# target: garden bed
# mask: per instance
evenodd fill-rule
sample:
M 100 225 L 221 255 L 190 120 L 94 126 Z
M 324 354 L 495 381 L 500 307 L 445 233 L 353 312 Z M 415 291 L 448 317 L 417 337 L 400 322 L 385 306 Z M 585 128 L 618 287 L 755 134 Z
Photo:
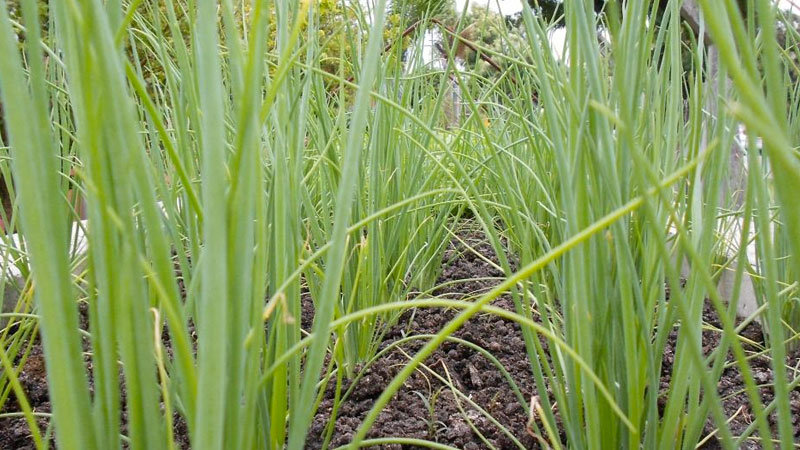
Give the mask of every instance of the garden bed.
M 540 448 L 539 440 L 529 427 L 529 413 L 519 403 L 511 386 L 498 368 L 479 351 L 457 342 L 448 341 L 432 354 L 420 369 L 407 381 L 380 415 L 368 437 L 410 437 L 434 441 L 467 450 L 495 447 L 499 449 Z M 384 336 L 380 349 L 392 347 L 363 370 L 353 387 L 345 380 L 342 393 L 352 387 L 351 393 L 340 402 L 336 420 L 331 431 L 329 448 L 347 444 L 382 391 L 426 340 L 414 340 L 395 347 L 394 343 L 409 336 L 436 333 L 457 314 L 455 310 L 433 308 L 406 311 Z M 481 314 L 468 321 L 453 337 L 470 342 L 488 351 L 507 371 L 523 396 L 529 401 L 536 393 L 521 330 L 518 325 L 490 314 Z M 438 296 L 463 299 L 479 295 L 500 281 L 503 273 L 461 244 L 454 244 L 448 249 L 444 260 L 449 260 L 439 280 Z M 748 427 L 753 419 L 741 374 L 734 364 L 721 375 L 719 390 L 732 433 L 737 436 Z M 50 408 L 41 344 L 36 342 L 19 377 L 35 412 L 48 413 Z M 26 422 L 22 417 L 0 419 L 0 449 L 34 449 Z M 308 434 L 306 448 L 314 450 L 322 448 L 335 398 L 334 382 L 330 382 Z M 767 356 L 754 356 L 750 360 L 755 380 L 760 386 L 762 401 L 767 404 L 772 398 L 772 370 Z M 707 354 L 719 345 L 721 325 L 714 310 L 707 304 L 702 315 L 707 325 L 703 334 L 703 351 Z M 661 392 L 668 391 L 677 335 L 676 329 L 670 335 L 662 360 Z M 749 355 L 756 353 L 764 340 L 760 325 L 751 322 L 740 334 L 754 345 L 744 346 Z M 485 257 L 494 260 L 491 248 L 478 234 L 469 234 L 461 238 Z M 790 393 L 795 437 L 800 436 L 800 388 Z M 721 448 L 713 434 L 715 427 L 709 419 L 703 433 L 710 436 L 703 448 Z M 188 448 L 187 428 L 178 420 L 175 431 L 179 446 Z M 497 307 L 514 310 L 513 301 L 507 296 L 502 296 L 492 303 Z M 800 352 L 794 350 L 787 359 L 787 366 L 800 368 Z M 307 327 L 313 314 L 310 302 L 305 301 L 303 323 Z M 2 413 L 20 411 L 12 394 Z M 746 441 L 743 448 L 761 448 L 756 441 Z M 395 444 L 381 447 L 387 449 L 415 448 Z M 82 326 L 87 328 L 86 311 L 82 307 Z M 48 419 L 39 417 L 39 425 L 44 431 Z M 540 338 L 542 345 L 547 352 L 547 340 Z M 491 418 L 481 412 L 474 405 L 484 410 Z

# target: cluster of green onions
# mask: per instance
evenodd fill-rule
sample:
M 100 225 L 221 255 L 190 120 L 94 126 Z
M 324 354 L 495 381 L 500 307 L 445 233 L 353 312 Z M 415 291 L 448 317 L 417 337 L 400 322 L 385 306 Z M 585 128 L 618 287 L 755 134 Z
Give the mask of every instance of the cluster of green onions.
M 624 1 L 622 14 L 595 15 L 590 2 L 565 1 L 566 57 L 556 57 L 547 38 L 553 25 L 526 6 L 523 12 L 524 47 L 489 57 L 507 62 L 506 72 L 486 80 L 450 61 L 443 69 L 426 70 L 421 43 L 384 48 L 385 0 L 377 0 L 358 28 L 320 34 L 315 2 L 207 0 L 63 0 L 49 2 L 49 26 L 43 29 L 36 1 L 23 1 L 19 23 L 0 6 L 0 91 L 8 134 L 0 169 L 16 198 L 0 266 L 21 276 L 14 311 L 3 310 L 0 338 L 0 404 L 16 396 L 37 448 L 47 448 L 51 430 L 41 429 L 18 378 L 36 334 L 43 342 L 56 442 L 61 449 L 176 448 L 173 426 L 177 417 L 188 425 L 193 448 L 302 449 L 322 394 L 331 382 L 338 387 L 377 352 L 383 331 L 408 307 L 448 307 L 461 312 L 417 353 L 385 389 L 353 438 L 350 448 L 384 442 L 450 448 L 399 436 L 365 439 L 381 410 L 427 357 L 475 314 L 496 314 L 520 324 L 539 400 L 535 432 L 553 449 L 692 449 L 709 437 L 702 433 L 709 417 L 725 449 L 755 438 L 763 448 L 795 448 L 789 394 L 800 382 L 800 375 L 784 363 L 800 329 L 800 210 L 793 204 L 800 181 L 798 68 L 790 50 L 800 41 L 791 27 L 779 46 L 776 29 L 785 26 L 771 1 L 753 0 L 744 18 L 733 0 L 700 0 L 706 34 L 687 44 L 682 38 L 681 1 L 667 1 L 663 16 L 648 2 Z M 472 217 L 493 247 L 506 279 L 476 300 L 449 300 L 432 295 L 447 244 L 466 216 Z M 772 360 L 774 401 L 762 403 L 735 320 L 742 280 L 754 283 L 759 321 L 767 331 L 764 352 Z M 715 384 L 730 364 L 742 372 L 754 420 L 744 436 L 732 436 Z M 725 189 L 738 123 L 764 142 L 764 157 L 749 151 L 741 205 Z M 318 60 L 328 38 L 352 46 L 354 80 L 322 69 Z M 708 299 L 721 317 L 721 347 L 704 355 L 701 343 L 703 305 Z M 680 324 L 670 390 L 658 393 L 663 348 L 675 324 Z M 453 82 L 461 94 L 458 122 L 441 127 Z M 728 251 L 730 218 L 741 224 L 739 241 L 756 247 L 756 262 L 747 259 L 747 244 Z M 722 297 L 716 283 L 724 271 L 733 272 L 734 293 Z M 515 311 L 499 310 L 490 303 L 505 292 L 514 298 Z M 301 330 L 303 300 L 313 303 L 313 327 Z M 79 329 L 78 304 L 88 304 L 89 331 Z M 598 44 L 598 26 L 607 28 L 611 46 Z M 719 55 L 720 67 L 706 56 L 712 41 Z M 76 196 L 86 202 L 86 220 L 82 222 Z M 76 226 L 87 245 L 75 243 Z M 85 360 L 91 358 L 91 390 Z M 776 430 L 767 419 L 776 410 Z M 681 261 L 691 269 L 681 277 Z

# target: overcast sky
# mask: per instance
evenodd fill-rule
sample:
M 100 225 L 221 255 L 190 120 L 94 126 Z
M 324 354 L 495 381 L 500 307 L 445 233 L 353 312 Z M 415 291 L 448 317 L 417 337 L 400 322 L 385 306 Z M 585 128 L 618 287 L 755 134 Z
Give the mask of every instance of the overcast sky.
M 473 5 L 477 4 L 483 6 L 489 5 L 490 9 L 496 12 L 500 12 L 505 15 L 510 15 L 519 12 L 522 8 L 522 4 L 520 0 L 456 0 L 456 7 L 459 12 L 461 11 L 466 3 Z

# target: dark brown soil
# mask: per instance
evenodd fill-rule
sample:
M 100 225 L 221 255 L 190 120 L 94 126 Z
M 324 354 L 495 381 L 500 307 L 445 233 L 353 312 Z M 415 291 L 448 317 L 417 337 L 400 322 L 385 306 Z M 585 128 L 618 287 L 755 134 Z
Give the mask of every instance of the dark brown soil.
M 36 412 L 51 412 L 47 385 L 44 359 L 41 346 L 37 344 L 32 349 L 19 376 L 19 380 L 28 397 L 29 402 Z M 35 449 L 29 428 L 24 418 L 0 419 L 0 449 Z M 2 412 L 14 412 L 19 411 L 19 407 L 12 393 Z M 42 417 L 37 417 L 37 425 L 43 434 L 47 428 L 48 420 Z
M 29 403 L 35 413 L 51 414 L 51 412 L 42 343 L 37 334 L 30 352 L 19 375 L 19 382 L 27 397 Z M 22 417 L 0 419 L 0 450 L 34 450 L 35 446 L 26 420 Z M 176 413 L 173 418 L 173 430 L 177 447 L 181 449 L 190 449 L 188 429 L 184 418 Z M 127 431 L 127 419 L 125 409 L 125 396 L 124 377 L 120 371 L 121 401 L 121 430 L 123 434 Z M 89 331 L 88 305 L 82 301 L 79 305 L 79 326 L 82 330 Z M 0 414 L 21 412 L 21 410 L 16 398 L 12 394 L 0 410 Z M 85 362 L 89 376 L 88 380 L 90 392 L 94 392 L 94 385 L 92 375 L 92 362 L 90 356 L 85 356 Z M 50 424 L 46 417 L 37 416 L 37 425 L 44 436 Z M 49 442 L 50 448 L 55 448 L 55 433 L 51 428 Z M 83 342 L 84 352 L 90 351 L 90 342 L 84 337 Z M 123 443 L 123 448 L 127 448 L 127 444 Z M 19 364 L 19 358 L 15 363 Z
M 718 384 L 718 392 L 722 401 L 726 417 L 735 417 L 728 423 L 733 436 L 739 436 L 748 428 L 755 419 L 745 387 L 745 383 L 741 372 L 731 351 L 728 351 L 725 368 Z M 769 354 L 754 356 L 762 350 L 765 339 L 762 329 L 755 321 L 739 332 L 741 337 L 755 345 L 745 343 L 743 347 L 748 356 L 752 356 L 750 362 L 753 378 L 758 386 L 762 403 L 765 406 L 775 398 L 772 386 L 773 370 Z M 712 306 L 708 302 L 704 305 L 703 319 L 707 327 L 702 336 L 702 351 L 707 355 L 720 346 L 722 323 Z M 661 392 L 668 392 L 676 350 L 677 330 L 673 330 L 669 336 L 662 360 Z M 800 440 L 800 388 L 796 388 L 790 394 L 790 405 L 793 415 L 793 428 L 795 441 Z M 794 373 L 787 369 L 789 381 L 797 377 L 800 369 L 800 348 L 789 353 L 786 363 L 788 367 L 794 367 Z M 749 440 L 742 443 L 741 449 L 758 449 L 762 448 L 756 440 Z M 768 419 L 774 436 L 777 436 L 777 413 L 773 412 Z M 713 419 L 709 418 L 704 429 L 706 436 L 716 429 Z M 720 443 L 715 439 L 711 439 L 703 448 L 710 449 L 722 448 Z
M 479 352 L 454 342 L 446 342 L 430 356 L 425 365 L 410 378 L 380 415 L 367 437 L 409 437 L 431 440 L 466 450 L 488 448 L 476 432 L 497 448 L 516 448 L 514 442 L 486 417 L 433 375 L 433 371 L 481 407 L 512 434 L 526 449 L 535 447 L 535 439 L 526 432 L 528 416 L 501 372 Z M 348 443 L 374 402 L 388 384 L 407 362 L 427 341 L 417 340 L 387 353 L 368 367 L 348 398 L 343 401 L 338 412 L 330 449 Z M 481 346 L 495 356 L 510 374 L 528 401 L 535 390 L 519 325 L 485 314 L 471 319 L 454 336 Z M 482 293 L 495 285 L 503 273 L 461 245 L 452 245 L 444 259 L 454 258 L 454 262 L 443 269 L 440 284 L 453 282 L 435 293 L 450 298 L 461 298 Z M 420 309 L 406 312 L 386 334 L 381 349 L 406 336 L 417 334 L 435 334 L 458 313 L 454 310 L 440 309 Z M 334 388 L 330 386 L 309 431 L 306 449 L 320 449 L 334 402 Z M 467 236 L 466 241 L 481 254 L 495 261 L 491 247 L 472 236 Z M 513 311 L 513 302 L 506 296 L 494 301 L 493 305 Z M 399 446 L 383 446 L 387 449 L 407 448 Z M 350 387 L 346 381 L 343 391 Z
M 527 426 L 529 417 L 500 371 L 479 352 L 458 343 L 446 341 L 404 385 L 382 412 L 370 432 L 368 437 L 411 437 L 435 441 L 465 450 L 490 448 L 507 449 L 518 448 L 513 440 L 491 421 L 496 421 L 526 449 L 541 448 Z M 387 352 L 365 369 L 359 371 L 355 386 L 345 379 L 342 392 L 352 387 L 350 395 L 341 402 L 333 428 L 329 448 L 347 444 L 380 394 L 402 367 L 427 341 L 423 339 L 406 343 Z M 454 335 L 488 350 L 506 369 L 528 402 L 534 394 L 534 385 L 521 332 L 516 324 L 485 314 L 474 317 Z M 468 298 L 486 291 L 499 281 L 503 274 L 483 258 L 496 261 L 490 246 L 476 233 L 461 235 L 482 257 L 457 244 L 451 245 L 444 256 L 447 262 L 439 281 L 442 288 L 434 294 L 450 298 Z M 386 333 L 379 349 L 385 349 L 404 337 L 438 332 L 458 311 L 442 309 L 420 309 L 406 312 Z M 734 436 L 740 434 L 753 420 L 741 375 L 733 365 L 723 373 L 719 388 Z M 36 342 L 20 374 L 20 382 L 36 412 L 49 413 L 50 408 L 42 349 Z M 29 430 L 23 418 L 0 419 L 0 449 L 34 449 Z M 335 381 L 330 383 L 309 432 L 306 448 L 312 450 L 321 449 L 334 402 Z M 750 359 L 755 378 L 761 387 L 762 400 L 767 404 L 772 398 L 772 371 L 769 359 L 765 355 Z M 711 329 L 722 327 L 711 307 L 706 306 L 703 319 L 711 326 L 703 335 L 704 352 L 711 352 L 719 343 L 719 333 Z M 669 388 L 677 331 L 670 335 L 664 354 L 661 385 L 662 392 Z M 795 437 L 800 436 L 800 388 L 791 393 L 791 406 L 796 418 L 794 424 Z M 760 327 L 752 323 L 742 332 L 743 336 L 758 344 L 765 342 Z M 182 448 L 189 448 L 185 423 L 177 417 L 176 438 Z M 302 324 L 304 328 L 310 327 L 313 310 L 310 300 L 304 295 Z M 12 393 L 0 413 L 19 412 L 19 407 Z M 511 299 L 503 295 L 492 304 L 510 310 L 514 309 Z M 454 392 L 453 387 L 491 415 L 491 420 Z M 791 367 L 800 367 L 800 352 L 794 351 L 786 362 Z M 719 443 L 712 437 L 704 448 L 719 448 Z M 755 441 L 748 441 L 742 447 L 749 449 L 761 448 Z M 39 417 L 38 424 L 43 433 L 49 421 Z M 88 329 L 85 308 L 82 308 L 82 328 Z M 395 445 L 383 449 L 412 449 L 416 447 Z M 710 420 L 704 433 L 711 433 L 714 428 Z M 747 352 L 758 351 L 756 347 L 748 345 Z M 547 342 L 540 340 L 546 351 Z
M 427 369 L 418 370 L 404 385 L 382 412 L 367 437 L 411 437 L 435 441 L 462 449 L 489 449 L 487 442 L 500 450 L 519 447 L 476 409 L 455 398 L 451 388 L 431 375 L 430 370 L 451 381 L 454 387 L 481 407 L 517 438 L 524 448 L 541 448 L 527 427 L 529 415 L 517 400 L 508 383 L 497 368 L 478 352 L 455 343 L 446 343 L 426 360 Z M 365 369 L 350 396 L 341 402 L 328 448 L 347 444 L 380 394 L 407 361 L 427 341 L 415 341 L 385 355 Z M 490 315 L 480 315 L 467 322 L 454 336 L 481 346 L 495 356 L 511 375 L 527 401 L 534 393 L 532 375 L 520 329 L 516 324 Z M 453 259 L 453 263 L 445 267 L 439 283 L 447 286 L 439 295 L 462 298 L 484 292 L 496 284 L 503 273 L 461 245 L 453 245 L 444 259 Z M 741 434 L 753 420 L 740 371 L 733 365 L 724 371 L 719 384 L 719 392 L 734 436 Z M 456 315 L 455 311 L 439 309 L 407 311 L 385 336 L 381 350 L 410 334 L 435 334 Z M 335 389 L 329 386 L 308 435 L 307 448 L 314 450 L 322 447 L 334 403 Z M 769 358 L 761 355 L 750 360 L 754 376 L 761 386 L 761 399 L 765 404 L 772 400 L 772 370 Z M 677 337 L 677 328 L 669 336 L 662 363 L 661 393 L 669 388 Z M 495 263 L 494 251 L 478 235 L 472 234 L 465 239 L 470 246 Z M 791 393 L 795 438 L 800 438 L 800 388 Z M 709 329 L 703 333 L 704 351 L 708 354 L 720 344 L 720 332 Z M 753 322 L 740 334 L 753 342 L 763 344 L 764 338 L 760 326 Z M 716 313 L 708 303 L 703 312 L 704 321 L 712 328 L 722 329 Z M 492 305 L 510 310 L 515 309 L 509 297 L 500 297 Z M 794 351 L 787 360 L 787 365 L 800 368 L 800 351 Z M 713 435 L 703 447 L 709 449 L 722 448 Z M 384 445 L 384 450 L 417 449 L 412 446 Z M 761 448 L 756 441 L 747 441 L 741 447 L 748 449 Z M 708 436 L 715 430 L 710 418 L 703 433 Z M 752 346 L 746 346 L 749 354 L 758 350 Z M 775 413 L 769 419 L 774 430 Z M 343 392 L 351 387 L 345 382 Z M 547 343 L 542 339 L 542 344 L 546 352 Z

